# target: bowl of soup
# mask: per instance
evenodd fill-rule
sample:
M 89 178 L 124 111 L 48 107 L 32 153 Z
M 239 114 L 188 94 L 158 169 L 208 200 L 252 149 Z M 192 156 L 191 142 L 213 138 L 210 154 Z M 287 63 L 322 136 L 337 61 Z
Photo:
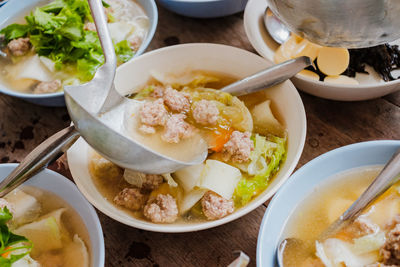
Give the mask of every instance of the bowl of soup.
M 148 53 L 118 68 L 115 85 L 120 94 L 129 97 L 132 104 L 127 106 L 120 126 L 120 131 L 154 151 L 182 161 L 187 160 L 206 144 L 209 156 L 200 164 L 162 175 L 146 174 L 118 167 L 92 149 L 82 138 L 67 153 L 71 173 L 79 188 L 91 203 L 104 213 L 118 221 L 134 227 L 152 231 L 167 232 L 186 232 L 210 228 L 235 220 L 259 206 L 271 197 L 292 172 L 297 163 L 303 148 L 306 130 L 306 122 L 303 104 L 294 86 L 289 81 L 257 93 L 239 98 L 218 90 L 228 84 L 269 67 L 271 63 L 250 52 L 229 46 L 213 44 L 186 44 L 159 49 Z
M 36 0 L 22 2 L 17 0 L 8 2 L 0 11 L 0 50 L 8 57 L 0 57 L 0 92 L 38 104 L 48 106 L 65 106 L 63 89 L 64 85 L 77 85 L 91 80 L 95 72 L 104 63 L 104 58 L 90 11 L 88 3 L 76 0 L 72 1 Z M 117 57 L 117 64 L 122 64 L 143 53 L 149 44 L 154 34 L 158 18 L 157 10 L 154 0 L 117 0 L 115 1 L 103 1 L 103 6 L 108 22 L 111 37 L 113 41 Z
M 2 262 L 11 266 L 65 266 L 76 267 L 103 266 L 105 257 L 103 233 L 98 217 L 94 209 L 82 195 L 73 183 L 58 173 L 46 169 L 35 176 L 21 186 L 7 194 L 4 198 L 0 198 L 0 221 L 2 232 L 2 241 L 0 247 Z M 18 164 L 0 164 L 1 179 L 4 179 Z M 7 234 L 11 238 L 4 238 Z
M 284 252 L 284 266 L 398 266 L 399 260 L 396 256 L 396 241 L 394 237 L 398 224 L 400 199 L 398 182 L 369 206 L 356 220 L 334 235 L 330 236 L 323 240 L 317 240 L 321 233 L 347 209 L 362 193 L 379 173 L 387 162 L 400 147 L 400 141 L 391 141 L 382 140 L 354 144 L 339 148 L 324 154 L 311 161 L 298 170 L 278 192 L 269 205 L 260 228 L 257 250 L 257 266 L 274 266 L 276 262 L 276 250 L 281 241 L 286 238 L 294 238 L 299 242 L 291 243 L 296 245 L 291 246 Z

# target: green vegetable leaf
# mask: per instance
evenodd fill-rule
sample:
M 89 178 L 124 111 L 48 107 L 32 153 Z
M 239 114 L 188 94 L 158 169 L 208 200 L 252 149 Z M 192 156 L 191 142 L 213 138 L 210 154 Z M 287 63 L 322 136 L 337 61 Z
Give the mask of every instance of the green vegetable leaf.
M 7 224 L 5 223 L 12 219 L 12 215 L 10 211 L 9 211 L 7 207 L 3 207 L 5 208 L 0 209 L 0 225 L 2 225 Z
M 10 25 L 4 28 L 0 31 L 0 34 L 4 34 L 5 40 L 7 42 L 11 41 L 11 40 L 26 36 L 30 29 L 29 25 L 13 24 Z
M 265 160 L 266 164 L 264 168 L 258 169 L 254 175 L 245 174 L 236 187 L 233 197 L 236 206 L 239 207 L 247 204 L 255 196 L 267 187 L 272 176 L 279 171 L 281 163 L 285 160 L 286 152 L 286 138 L 282 138 L 274 136 L 269 137 L 269 140 L 262 136 L 257 135 L 253 138 L 255 142 L 255 148 L 253 152 L 253 158 L 255 152 Z M 248 165 L 250 166 L 253 162 L 251 159 Z M 271 142 L 275 145 L 266 145 Z M 259 157 L 256 161 L 260 161 Z M 243 172 L 242 166 L 240 167 Z
M 10 211 L 9 211 L 7 207 L 0 208 L 0 267 L 7 266 L 11 266 L 11 264 L 17 261 L 26 255 L 29 254 L 33 246 L 31 242 L 26 238 L 22 236 L 12 233 L 9 229 L 6 223 L 12 219 L 12 215 Z M 22 251 L 24 252 L 17 254 L 16 251 Z
M 118 61 L 120 64 L 126 62 L 132 58 L 134 54 L 129 45 L 127 40 L 123 40 L 115 45 L 115 51 L 117 55 Z
M 151 85 L 141 90 L 136 94 L 133 95 L 132 99 L 141 100 L 142 100 L 150 96 L 150 95 L 154 90 L 155 89 L 153 85 Z
M 54 61 L 56 70 L 61 70 L 72 74 L 77 77 L 82 81 L 87 81 L 93 78 L 96 71 L 104 62 L 104 58 L 99 40 L 96 32 L 84 30 L 84 26 L 86 22 L 93 21 L 87 0 L 54 0 L 48 4 L 34 9 L 29 15 L 25 17 L 26 25 L 14 24 L 9 26 L 0 31 L 4 35 L 7 42 L 16 38 L 28 36 L 33 47 L 38 55 L 47 57 Z M 132 58 L 134 54 L 126 40 L 115 44 L 115 48 L 118 60 L 120 64 L 125 62 Z M 103 5 L 108 8 L 109 5 L 104 2 Z M 112 14 L 108 14 L 112 19 Z

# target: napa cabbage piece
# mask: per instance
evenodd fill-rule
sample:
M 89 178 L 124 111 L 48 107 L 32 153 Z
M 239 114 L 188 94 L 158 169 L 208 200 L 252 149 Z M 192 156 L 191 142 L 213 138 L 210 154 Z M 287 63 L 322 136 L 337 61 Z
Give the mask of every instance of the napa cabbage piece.
M 160 71 L 152 70 L 151 73 L 152 77 L 159 82 L 165 85 L 170 85 L 175 88 L 179 88 L 179 89 L 184 87 L 193 88 L 206 87 L 207 84 L 214 82 L 218 82 L 220 79 L 217 77 L 210 75 L 205 75 L 194 71 L 183 73 L 178 74 L 172 73 L 158 72 Z
M 275 117 L 271 109 L 271 100 L 267 100 L 254 106 L 250 111 L 253 118 L 254 128 L 255 132 L 265 135 L 272 134 L 281 137 L 285 135 L 285 128 L 281 124 Z
M 63 262 L 65 266 L 84 267 L 88 267 L 89 265 L 89 256 L 87 248 L 83 240 L 76 234 L 73 237 L 72 242 L 68 243 L 65 248 L 63 254 Z
M 367 253 L 358 254 L 356 250 L 354 252 L 352 244 L 341 240 L 336 238 L 329 238 L 322 243 L 316 242 L 316 254 L 320 259 L 326 267 L 341 267 L 344 265 L 348 267 L 359 267 L 366 266 L 373 263 L 377 262 L 379 259 L 379 255 L 376 251 L 372 251 Z
M 0 209 L 0 266 L 8 267 L 23 258 L 31 252 L 32 248 L 32 242 L 25 237 L 14 233 L 9 230 L 7 224 L 13 217 L 13 216 L 6 206 Z
M 204 169 L 205 163 L 200 163 L 202 164 L 199 164 L 183 168 L 179 170 L 178 170 L 173 174 L 179 184 L 184 190 L 185 192 L 189 192 L 193 190 L 196 186 L 199 186 L 199 182 L 202 175 L 202 173 Z
M 185 87 L 181 91 L 189 94 L 195 106 L 197 101 L 204 100 L 214 101 L 214 102 L 219 110 L 221 116 L 227 123 L 223 121 L 219 121 L 218 124 L 228 124 L 234 129 L 241 131 L 247 131 L 252 132 L 253 128 L 253 119 L 249 110 L 241 100 L 234 96 L 228 93 L 218 90 L 209 88 L 193 87 Z
M 83 25 L 88 21 L 93 21 L 87 0 L 55 0 L 44 6 L 35 8 L 29 15 L 25 17 L 26 24 L 11 24 L 0 31 L 0 34 L 4 34 L 6 43 L 14 39 L 28 36 L 35 51 L 39 56 L 44 56 L 52 60 L 55 64 L 55 70 L 70 71 L 72 66 L 78 78 L 82 81 L 87 81 L 91 79 L 96 71 L 104 62 L 104 58 L 98 37 L 96 32 L 85 30 Z M 120 39 L 121 34 L 119 34 L 115 46 L 117 56 L 119 63 L 127 62 L 134 54 L 128 46 L 126 41 Z
M 23 224 L 29 223 L 39 218 L 42 208 L 40 204 L 36 198 L 30 195 L 19 189 L 15 189 L 4 198 L 15 207 L 15 209 L 12 220 L 11 219 L 10 223 L 14 229 L 15 228 Z
M 218 194 L 226 199 L 231 199 L 235 189 L 239 181 L 242 176 L 240 170 L 232 166 L 217 160 L 208 159 L 205 163 L 204 169 L 201 176 L 199 183 L 199 187 L 201 188 L 210 190 Z
M 274 136 L 266 137 L 255 134 L 252 138 L 254 142 L 254 150 L 251 152 L 250 159 L 247 163 L 230 163 L 239 168 L 246 173 L 239 182 L 235 190 L 233 197 L 236 206 L 240 207 L 248 203 L 251 199 L 268 186 L 270 180 L 274 174 L 278 172 L 281 164 L 285 160 L 286 154 L 286 137 L 282 138 Z
M 183 214 L 190 210 L 193 206 L 195 206 L 198 201 L 202 198 L 207 191 L 207 189 L 205 189 L 197 188 L 185 194 L 181 201 L 179 206 L 180 214 Z
M 15 233 L 25 236 L 31 240 L 35 245 L 32 251 L 32 256 L 39 255 L 42 251 L 46 251 L 56 249 L 61 249 L 63 246 L 63 238 L 66 238 L 65 229 L 62 223 L 61 218 L 62 214 L 67 210 L 65 208 L 61 208 L 41 217 L 37 220 L 31 223 L 23 225 L 15 230 Z

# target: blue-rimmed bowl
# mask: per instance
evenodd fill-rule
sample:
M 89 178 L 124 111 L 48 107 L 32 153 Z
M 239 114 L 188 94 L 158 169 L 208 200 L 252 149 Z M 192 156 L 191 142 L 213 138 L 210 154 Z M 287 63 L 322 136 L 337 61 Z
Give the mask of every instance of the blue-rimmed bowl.
M 9 0 L 7 4 L 0 8 L 0 29 L 1 29 L 14 22 L 29 12 L 37 6 L 46 4 L 50 0 Z M 33 94 L 23 93 L 10 89 L 0 81 L 0 92 L 8 95 L 20 98 L 32 103 L 45 106 L 65 106 L 64 96 L 64 92 L 59 92 L 47 94 Z M 154 35 L 158 21 L 158 11 L 154 0 L 136 0 L 138 4 L 142 7 L 149 19 L 149 31 L 145 39 L 134 57 L 141 55 L 146 50 Z
M 234 14 L 243 11 L 246 5 L 248 0 L 158 0 L 158 3 L 166 8 L 171 11 L 184 16 L 199 18 L 213 18 L 226 16 Z
M 396 141 L 391 141 L 374 141 L 358 143 L 339 148 L 326 153 L 314 159 L 302 167 L 290 177 L 290 179 L 284 184 L 271 201 L 265 214 L 260 227 L 257 246 L 257 266 L 262 267 L 275 266 L 276 249 L 283 237 L 284 230 L 288 219 L 292 213 L 303 200 L 312 193 L 316 186 L 328 180 L 338 178 L 333 175 L 364 166 L 380 165 L 384 165 L 400 147 L 400 140 Z
M 41 172 L 23 184 L 22 187 L 25 185 L 31 186 L 53 193 L 62 199 L 72 207 L 80 216 L 89 234 L 90 243 L 91 267 L 95 267 L 104 266 L 105 256 L 105 250 L 103 233 L 99 219 L 95 210 L 84 197 L 74 184 L 69 180 L 61 175 L 51 170 L 46 169 Z M 12 170 L 18 166 L 18 164 L 10 163 L 8 164 L 0 164 L 0 181 L 4 179 Z

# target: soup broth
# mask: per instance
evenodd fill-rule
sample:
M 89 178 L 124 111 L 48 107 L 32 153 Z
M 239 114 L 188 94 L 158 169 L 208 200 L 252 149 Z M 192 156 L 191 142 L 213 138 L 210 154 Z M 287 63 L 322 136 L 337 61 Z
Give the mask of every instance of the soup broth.
M 289 218 L 283 234 L 285 238 L 293 237 L 301 240 L 302 244 L 300 249 L 298 245 L 285 249 L 284 262 L 284 266 L 304 266 L 322 266 L 324 265 L 313 264 L 310 259 L 314 259 L 316 254 L 316 241 L 320 234 L 346 210 L 362 193 L 369 185 L 378 174 L 383 167 L 378 166 L 373 167 L 363 168 L 353 170 L 339 174 L 318 186 L 299 204 Z
M 21 190 L 19 189 L 10 193 L 5 198 L 14 208 L 14 217 L 10 224 L 11 229 L 14 233 L 27 237 L 33 244 L 33 248 L 29 255 L 43 267 L 63 266 L 66 267 L 81 267 L 91 266 L 92 259 L 91 246 L 89 235 L 84 223 L 78 213 L 67 203 L 62 199 L 53 193 L 31 186 L 24 186 Z M 51 231 L 52 234 L 48 235 L 47 228 L 50 224 L 54 224 Z M 60 241 L 54 240 L 58 236 L 57 231 L 60 231 Z M 61 211 L 60 222 L 58 219 L 57 211 Z
M 274 117 L 273 105 L 263 91 L 240 99 L 227 93 L 217 90 L 235 81 L 235 77 L 219 73 L 195 70 L 177 74 L 152 73 L 152 78 L 142 87 L 131 89 L 135 93 L 129 96 L 137 101 L 132 101 L 135 109 L 125 109 L 123 126 L 129 136 L 155 151 L 179 160 L 186 161 L 199 153 L 201 146 L 206 145 L 208 149 L 208 156 L 203 163 L 185 168 L 170 174 L 153 175 L 120 168 L 92 151 L 89 154 L 89 169 L 95 185 L 105 198 L 121 209 L 127 211 L 138 218 L 149 220 L 155 223 L 170 223 L 179 221 L 194 222 L 201 220 L 215 220 L 226 216 L 245 205 L 267 188 L 271 179 L 276 175 L 285 159 L 287 135 L 284 125 Z

